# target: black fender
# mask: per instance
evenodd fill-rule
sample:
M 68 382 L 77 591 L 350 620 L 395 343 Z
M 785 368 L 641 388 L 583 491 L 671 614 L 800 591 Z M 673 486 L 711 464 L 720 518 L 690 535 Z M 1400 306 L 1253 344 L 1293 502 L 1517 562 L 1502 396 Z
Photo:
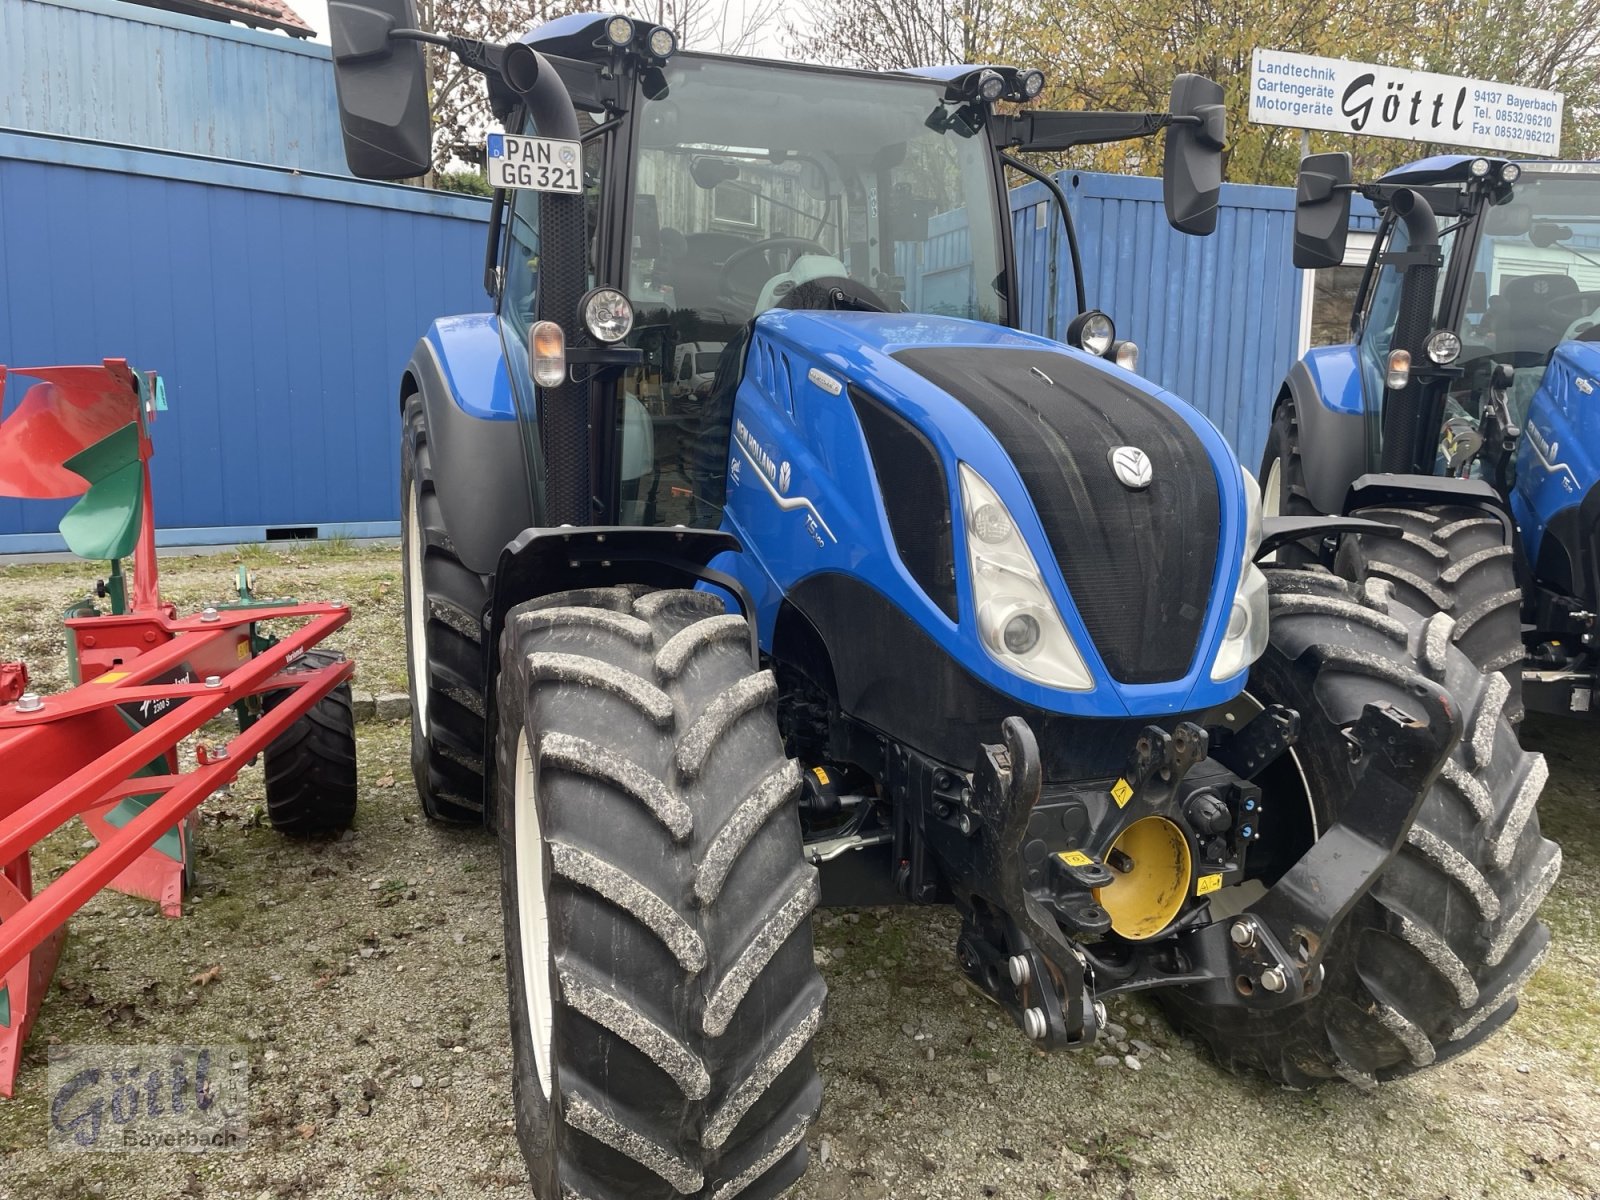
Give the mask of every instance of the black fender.
M 1291 403 L 1299 431 L 1301 465 L 1309 500 L 1319 513 L 1341 513 L 1340 506 L 1351 484 L 1368 469 L 1366 419 L 1363 414 L 1334 411 L 1322 402 L 1317 384 L 1302 360 L 1293 364 L 1285 383 L 1278 403 Z
M 499 643 L 507 612 L 520 603 L 569 590 L 639 583 L 657 588 L 690 587 L 705 581 L 733 594 L 750 623 L 752 661 L 760 663 L 754 602 L 742 584 L 732 576 L 707 566 L 719 553 L 743 551 L 736 536 L 722 530 L 679 527 L 610 526 L 564 527 L 525 528 L 501 546 L 493 563 L 490 599 L 482 617 L 485 693 L 485 820 L 492 827 L 492 809 L 497 790 L 495 780 Z
M 407 365 L 401 403 L 415 389 L 422 397 L 433 468 L 434 488 L 446 529 L 460 561 L 467 569 L 486 576 L 495 570 L 503 548 L 537 520 L 519 422 L 477 418 L 457 405 L 437 349 L 428 338 L 420 339 Z
M 1347 514 L 1362 509 L 1385 505 L 1414 508 L 1436 505 L 1448 505 L 1479 509 L 1499 520 L 1504 530 L 1505 545 L 1516 545 L 1516 525 L 1503 496 L 1491 485 L 1481 480 L 1415 474 L 1371 473 L 1361 475 L 1352 481 L 1337 512 Z

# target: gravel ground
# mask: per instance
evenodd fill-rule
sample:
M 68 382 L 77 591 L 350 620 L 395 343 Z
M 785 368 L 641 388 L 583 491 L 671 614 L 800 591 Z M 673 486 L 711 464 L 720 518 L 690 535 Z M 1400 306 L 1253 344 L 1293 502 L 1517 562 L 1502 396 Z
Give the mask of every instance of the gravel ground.
M 162 920 L 148 904 L 105 893 L 75 918 L 57 979 L 26 1052 L 16 1100 L 0 1103 L 0 1198 L 22 1200 L 526 1195 L 512 1128 L 494 844 L 483 833 L 434 828 L 420 818 L 409 777 L 404 723 L 361 726 L 361 806 L 356 832 L 331 842 L 289 843 L 262 825 L 258 768 L 204 807 L 197 880 L 183 920 Z M 818 957 L 831 988 L 829 1016 L 816 1045 L 828 1093 L 810 1140 L 814 1164 L 793 1197 L 1046 1200 L 1051 1197 L 1600 1197 L 1600 788 L 1586 726 L 1530 720 L 1525 739 L 1550 757 L 1553 775 L 1541 810 L 1547 833 L 1564 843 L 1567 872 L 1544 909 L 1556 942 L 1509 1028 L 1458 1061 L 1367 1094 L 1343 1083 L 1303 1094 L 1222 1072 L 1142 1001 L 1113 1004 L 1112 1019 L 1126 1036 L 1084 1055 L 1043 1056 L 961 981 L 953 963 L 954 919 L 939 910 L 828 911 L 817 922 Z M 47 1150 L 46 1052 L 55 1043 L 143 1044 L 178 1041 L 245 1044 L 252 1061 L 248 1148 L 238 1154 L 69 1154 Z M 245 552 L 262 571 L 262 592 L 348 600 L 357 613 L 339 643 L 360 656 L 362 685 L 378 691 L 401 681 L 398 565 L 392 551 L 333 548 Z M 44 681 L 62 678 L 54 614 L 83 590 L 84 567 L 0 568 L 0 658 L 26 657 Z M 164 561 L 169 596 L 185 606 L 226 595 L 234 569 L 227 560 Z M 83 834 L 68 828 L 41 849 L 36 870 L 57 871 L 75 854 Z

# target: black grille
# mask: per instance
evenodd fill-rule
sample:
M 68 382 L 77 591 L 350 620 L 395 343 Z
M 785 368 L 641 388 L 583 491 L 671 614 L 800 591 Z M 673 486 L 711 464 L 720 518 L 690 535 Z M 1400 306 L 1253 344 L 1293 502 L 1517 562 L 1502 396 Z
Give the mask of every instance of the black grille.
M 895 357 L 966 405 L 985 423 L 1009 455 L 1027 487 L 1081 617 L 1113 677 L 1127 683 L 1162 682 L 1182 677 L 1194 658 L 1214 575 L 1219 538 L 1219 500 L 1213 466 L 1197 434 L 1165 404 L 1109 376 L 1057 352 L 1019 348 L 936 347 L 901 351 Z M 1151 459 L 1154 481 L 1143 491 L 1130 490 L 1119 481 L 1110 462 L 1110 451 L 1125 444 L 1141 448 Z
M 949 489 L 937 450 L 917 428 L 852 385 L 849 394 L 865 436 L 898 554 L 912 577 L 933 602 L 952 619 L 957 620 Z

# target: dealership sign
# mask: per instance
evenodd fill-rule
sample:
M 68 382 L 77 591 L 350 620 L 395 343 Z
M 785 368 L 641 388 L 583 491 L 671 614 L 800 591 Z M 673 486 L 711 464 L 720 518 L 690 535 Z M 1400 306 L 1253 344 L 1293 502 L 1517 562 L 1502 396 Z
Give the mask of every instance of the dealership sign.
M 1564 97 L 1558 92 L 1294 53 L 1258 49 L 1254 50 L 1249 115 L 1251 122 L 1343 133 L 1352 133 L 1552 157 L 1558 155 Z

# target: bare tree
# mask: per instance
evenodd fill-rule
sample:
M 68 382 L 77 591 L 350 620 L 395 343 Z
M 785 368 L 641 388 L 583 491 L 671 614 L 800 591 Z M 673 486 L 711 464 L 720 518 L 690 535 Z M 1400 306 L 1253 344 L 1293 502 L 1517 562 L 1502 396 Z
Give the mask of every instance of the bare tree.
M 785 21 L 786 42 L 796 55 L 814 61 L 891 70 L 922 66 L 981 62 L 1005 55 L 1016 25 L 1017 0 L 817 0 L 811 7 L 811 21 L 803 26 L 791 19 Z

